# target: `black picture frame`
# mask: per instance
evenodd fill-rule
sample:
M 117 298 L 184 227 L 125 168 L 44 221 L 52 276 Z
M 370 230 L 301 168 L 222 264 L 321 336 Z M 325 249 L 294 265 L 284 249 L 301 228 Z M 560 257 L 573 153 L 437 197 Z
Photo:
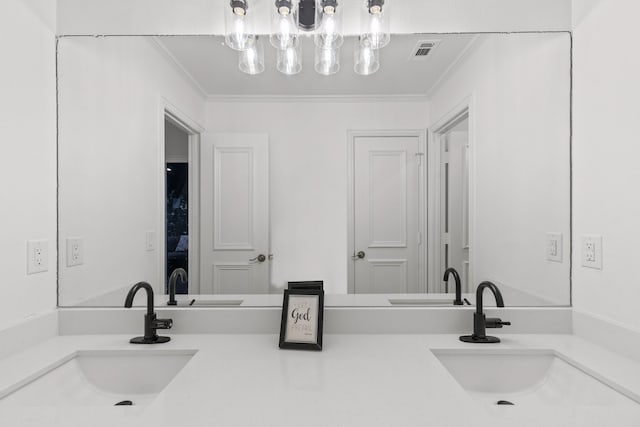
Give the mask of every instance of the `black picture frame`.
M 319 290 L 323 290 L 323 280 L 317 280 L 315 281 L 296 281 L 288 282 L 288 289 L 306 289 Z
M 324 291 L 320 289 L 284 289 L 279 344 L 279 348 L 284 349 L 309 350 L 318 351 L 322 350 L 323 321 L 324 301 Z M 303 311 L 297 311 L 301 308 L 307 308 Z

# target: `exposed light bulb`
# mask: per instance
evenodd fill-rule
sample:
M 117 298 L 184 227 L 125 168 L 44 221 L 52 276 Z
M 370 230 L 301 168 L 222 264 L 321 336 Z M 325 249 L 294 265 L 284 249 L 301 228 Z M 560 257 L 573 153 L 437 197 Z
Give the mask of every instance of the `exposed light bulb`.
M 315 41 L 317 46 L 328 49 L 335 48 L 339 48 L 342 44 L 343 40 L 342 29 L 342 17 L 341 8 L 335 0 L 318 0 L 317 8 L 318 12 L 316 19 L 319 25 L 316 31 Z
M 300 45 L 296 46 L 292 46 L 286 49 L 282 50 L 278 50 L 277 69 L 284 74 L 289 75 L 293 75 L 298 73 L 301 71 L 302 67 L 300 55 Z
M 255 63 L 256 61 L 256 56 L 257 56 L 254 48 L 252 47 L 253 48 L 248 48 L 246 51 L 246 60 L 248 68 L 248 73 L 251 74 L 255 74 L 257 69 L 257 67 Z
M 281 0 L 280 2 L 276 2 L 276 6 L 273 10 L 272 27 L 272 32 L 270 38 L 271 43 L 275 48 L 283 50 L 295 45 L 298 43 L 298 28 L 296 24 L 292 10 L 294 3 L 286 0 Z
M 368 40 L 372 49 L 379 49 L 384 47 L 389 43 L 390 39 L 389 12 L 388 0 L 367 0 L 367 7 L 362 9 L 362 15 L 361 22 L 363 39 Z
M 316 45 L 315 56 L 315 69 L 319 74 L 326 75 L 330 75 L 334 74 L 338 72 L 340 68 L 340 48 L 323 48 Z
M 248 41 L 251 36 L 251 14 L 247 13 L 248 7 L 246 0 L 231 0 L 230 7 L 226 9 L 226 32 L 225 43 L 231 48 L 235 50 L 244 50 L 247 46 Z
M 369 35 L 370 33 L 370 41 L 372 46 L 381 47 L 384 39 L 384 34 L 382 28 L 382 14 L 379 12 L 375 13 L 371 13 Z
M 361 37 L 360 40 L 356 40 L 356 47 L 354 57 L 354 70 L 357 74 L 364 75 L 370 75 L 378 71 L 380 66 L 379 59 L 379 50 L 373 48 L 367 39 Z
M 245 15 L 235 15 L 239 17 L 233 20 L 233 35 L 234 39 L 237 43 L 242 44 L 246 43 L 247 36 L 246 31 L 244 19 L 242 17 Z
M 256 37 L 251 37 L 247 45 L 247 48 L 239 53 L 239 67 L 242 72 L 253 75 L 258 74 L 264 71 L 264 50 L 261 41 Z

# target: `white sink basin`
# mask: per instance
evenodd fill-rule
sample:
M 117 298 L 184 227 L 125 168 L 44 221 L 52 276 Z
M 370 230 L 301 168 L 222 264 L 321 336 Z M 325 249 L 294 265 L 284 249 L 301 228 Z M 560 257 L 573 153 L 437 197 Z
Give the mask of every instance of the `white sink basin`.
M 550 350 L 535 351 L 525 350 L 432 350 L 442 364 L 464 389 L 476 399 L 487 404 L 496 405 L 498 401 L 508 401 L 517 406 L 541 406 L 545 405 L 568 406 L 591 405 L 597 406 L 610 405 L 638 405 L 638 403 L 617 390 L 614 384 L 606 384 L 579 368 L 565 357 Z
M 64 406 L 68 405 L 93 406 L 111 406 L 126 400 L 133 402 L 133 406 L 141 406 L 149 403 L 166 387 L 194 355 L 196 351 L 168 350 L 123 350 L 121 351 L 79 351 L 59 361 L 44 371 L 1 393 L 0 405 L 39 406 L 43 405 Z
M 388 299 L 389 303 L 393 306 L 434 306 L 453 307 L 454 297 L 450 298 L 445 298 L 415 299 L 407 298 L 403 299 L 399 298 L 393 299 Z

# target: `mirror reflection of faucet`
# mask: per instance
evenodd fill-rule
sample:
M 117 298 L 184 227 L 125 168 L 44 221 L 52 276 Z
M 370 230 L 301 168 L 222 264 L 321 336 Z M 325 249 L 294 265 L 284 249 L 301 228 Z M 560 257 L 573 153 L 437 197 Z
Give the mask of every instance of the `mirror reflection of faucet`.
M 504 307 L 504 303 L 501 292 L 495 284 L 488 281 L 483 281 L 478 287 L 476 293 L 476 311 L 473 320 L 473 335 L 460 336 L 460 341 L 471 343 L 499 343 L 500 339 L 496 337 L 486 335 L 486 328 L 501 328 L 505 326 L 511 325 L 511 322 L 503 321 L 499 318 L 486 318 L 483 312 L 483 291 L 487 288 L 493 293 L 496 300 L 497 307 Z
M 452 305 L 464 305 L 461 295 L 461 282 L 460 277 L 457 271 L 453 268 L 447 268 L 444 273 L 443 281 L 447 282 L 451 274 L 454 278 L 455 284 L 455 299 Z M 470 305 L 469 301 L 465 298 L 465 302 Z
M 175 298 L 176 290 L 176 282 L 179 277 L 182 283 L 183 284 L 187 283 L 188 279 L 187 273 L 184 269 L 180 268 L 176 268 L 171 274 L 169 280 L 169 300 L 166 305 L 173 306 L 179 305 L 178 304 Z

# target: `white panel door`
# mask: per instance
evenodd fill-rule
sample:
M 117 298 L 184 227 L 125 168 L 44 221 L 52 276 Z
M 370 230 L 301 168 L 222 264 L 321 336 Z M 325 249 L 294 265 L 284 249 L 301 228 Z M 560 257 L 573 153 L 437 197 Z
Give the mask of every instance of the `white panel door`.
M 421 160 L 419 153 L 419 138 L 415 136 L 398 137 L 394 136 L 381 136 L 377 137 L 356 137 L 354 141 L 354 233 L 355 252 L 354 261 L 355 282 L 354 293 L 396 293 L 417 292 L 418 284 L 419 205 L 419 167 Z
M 469 159 L 468 130 L 451 130 L 444 137 L 443 151 L 441 155 L 443 176 L 441 193 L 443 198 L 441 205 L 443 209 L 441 217 L 444 221 L 441 227 L 443 233 L 442 240 L 442 271 L 450 267 L 454 268 L 460 273 L 463 292 L 468 292 L 469 260 Z M 450 286 L 449 291 L 454 291 Z
M 201 294 L 238 294 L 269 293 L 269 263 L 268 134 L 234 134 L 204 133 L 201 142 Z

